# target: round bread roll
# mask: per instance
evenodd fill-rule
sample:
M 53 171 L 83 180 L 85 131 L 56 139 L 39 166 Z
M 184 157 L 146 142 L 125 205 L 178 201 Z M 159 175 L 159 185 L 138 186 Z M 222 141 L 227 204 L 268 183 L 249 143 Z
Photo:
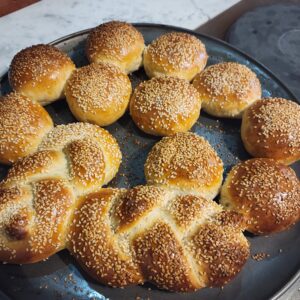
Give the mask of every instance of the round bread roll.
M 103 63 L 88 65 L 74 71 L 67 83 L 65 91 L 67 102 L 71 111 L 78 120 L 90 122 L 102 126 L 106 126 L 112 124 L 122 116 L 127 109 L 132 89 L 130 80 L 126 74 L 118 68 L 112 65 Z
M 32 100 L 44 105 L 48 104 L 63 97 L 64 97 L 64 87 L 67 80 L 75 69 L 75 65 L 69 57 L 58 49 L 53 46 L 40 44 L 26 48 L 16 54 L 11 63 L 9 70 L 9 81 L 12 89 L 28 97 Z
M 255 73 L 245 66 L 234 62 L 224 62 L 210 66 L 196 76 L 193 82 L 193 84 L 200 94 L 203 109 L 209 114 L 218 117 L 241 118 L 243 111 L 255 101 L 261 98 L 261 85 Z
M 0 98 L 0 162 L 4 164 L 9 164 L 13 163 L 19 159 L 35 152 L 42 139 L 53 127 L 53 123 L 51 118 L 45 109 L 40 105 L 31 101 L 25 96 L 14 92 Z
M 201 103 L 197 90 L 185 80 L 173 77 L 162 76 L 162 77 L 154 78 L 148 81 L 142 82 L 135 90 L 131 98 L 130 105 L 130 113 L 135 123 L 140 129 L 149 134 L 161 136 L 170 135 L 177 132 L 184 132 L 189 130 L 195 123 L 199 117 L 200 113 Z
M 130 73 L 138 69 L 142 63 L 142 56 L 145 46 L 142 34 L 130 24 L 124 22 L 112 21 L 100 25 L 92 30 L 88 36 L 86 46 L 86 54 L 90 62 L 107 62 L 117 66 L 125 72 Z
M 152 42 L 149 46 L 145 48 L 143 62 L 146 73 L 150 78 L 164 75 L 178 77 L 191 81 L 197 73 L 203 70 L 207 62 L 208 56 L 204 44 L 194 36 L 186 33 L 178 32 L 170 32 L 162 35 Z
M 299 181 L 295 173 L 291 168 L 280 163 L 275 160 L 266 158 L 255 158 L 240 163 L 233 168 L 229 173 L 222 188 L 220 203 L 228 209 L 235 210 L 244 215 L 247 221 L 247 230 L 255 234 L 268 234 L 285 230 L 300 219 L 300 186 Z
M 204 197 L 206 199 L 213 199 L 218 193 L 222 184 L 223 172 L 223 163 L 215 151 L 205 139 L 193 133 L 190 132 L 186 133 L 178 133 L 169 137 L 165 137 L 160 141 L 154 145 L 147 158 L 145 165 L 145 175 L 148 184 L 153 184 L 165 187 L 171 189 L 177 189 Z
M 285 164 L 290 164 L 300 159 L 300 105 L 292 101 L 280 98 L 268 98 L 257 102 L 252 105 L 244 112 L 242 121 L 241 136 L 246 149 L 253 157 L 262 157 L 273 158 Z

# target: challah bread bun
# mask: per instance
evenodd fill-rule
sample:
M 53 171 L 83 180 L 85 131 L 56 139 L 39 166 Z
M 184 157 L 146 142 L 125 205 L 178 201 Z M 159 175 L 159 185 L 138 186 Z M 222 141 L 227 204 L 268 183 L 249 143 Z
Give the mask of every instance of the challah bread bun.
M 122 158 L 122 154 L 116 139 L 106 130 L 96 125 L 85 123 L 72 123 L 67 125 L 60 125 L 54 128 L 43 140 L 38 149 L 39 151 L 48 150 L 61 151 L 67 154 L 67 158 L 70 164 L 71 177 L 69 178 L 77 190 L 85 193 L 90 192 L 106 184 L 114 178 L 118 171 Z
M 147 183 L 161 186 L 172 189 L 175 189 L 196 194 L 208 199 L 213 199 L 218 193 L 222 184 L 223 172 L 223 163 L 215 151 L 205 139 L 193 133 L 188 132 L 186 133 L 180 133 L 164 138 L 154 145 L 147 158 L 145 165 L 145 174 Z
M 188 131 L 194 125 L 198 119 L 200 114 L 201 102 L 199 98 L 199 95 L 195 88 L 185 80 L 173 77 L 162 76 L 164 77 L 152 78 L 151 80 L 140 83 L 135 89 L 130 101 L 130 115 L 137 126 L 143 131 L 149 134 L 161 136 L 171 135 L 175 133 Z
M 222 188 L 220 203 L 227 208 L 242 213 L 247 221 L 247 230 L 255 234 L 268 234 L 285 230 L 295 223 L 300 220 L 300 184 L 294 170 L 272 159 L 264 158 L 255 158 L 237 164 L 229 173 Z
M 85 66 L 74 71 L 67 83 L 65 91 L 67 102 L 71 111 L 77 120 L 96 124 L 100 126 L 106 126 L 112 124 L 124 114 L 127 109 L 132 89 L 130 80 L 127 75 L 119 68 L 106 63 L 98 63 Z
M 64 97 L 64 87 L 67 80 L 75 69 L 75 65 L 72 61 L 66 54 L 55 47 L 50 45 L 39 44 L 23 49 L 15 55 L 10 65 L 8 75 L 10 84 L 12 89 L 43 105 L 45 105 Z
M 261 157 L 272 158 L 288 165 L 300 159 L 300 105 L 295 102 L 281 98 L 267 98 L 256 102 L 247 109 L 246 110 L 243 115 L 241 130 L 241 134 L 242 140 L 247 151 L 254 157 Z
M 208 67 L 194 78 L 193 83 L 194 87 L 198 90 L 202 103 L 202 107 L 207 113 L 217 117 L 241 118 L 244 110 L 257 100 L 261 98 L 261 86 L 256 74 L 244 65 L 233 62 L 223 62 Z
M 195 75 L 203 70 L 207 62 L 208 56 L 204 44 L 197 38 L 191 34 L 180 32 L 170 32 L 162 35 L 153 41 L 150 45 L 146 47 L 144 52 L 143 63 L 147 76 L 151 78 L 161 76 L 163 75 L 177 77 L 191 81 L 195 76 Z
M 85 51 L 89 61 L 97 63 L 103 62 L 112 64 L 118 67 L 126 73 L 130 73 L 138 69 L 142 63 L 142 56 L 145 46 L 142 34 L 132 25 L 124 22 L 112 21 L 100 25 L 93 29 L 89 34 L 87 39 Z
M 14 92 L 0 98 L 0 162 L 4 164 L 9 164 L 13 163 L 19 159 L 35 152 L 42 140 L 53 127 L 53 123 L 51 118 L 45 109 L 39 104 L 33 102 L 25 96 L 15 92 Z

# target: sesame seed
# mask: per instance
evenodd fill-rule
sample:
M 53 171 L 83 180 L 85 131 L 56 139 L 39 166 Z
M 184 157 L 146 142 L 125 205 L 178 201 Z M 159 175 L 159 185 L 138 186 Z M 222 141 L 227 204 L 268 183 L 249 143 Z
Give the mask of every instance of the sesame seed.
M 205 139 L 193 133 L 178 133 L 169 137 L 165 137 L 153 147 L 148 156 L 145 165 L 145 175 L 148 183 L 169 186 L 201 195 L 206 198 L 213 199 L 218 192 L 222 182 L 223 164 L 215 151 Z
M 216 116 L 233 117 L 240 116 L 241 112 L 256 100 L 261 98 L 261 85 L 255 73 L 245 66 L 234 62 L 225 62 L 213 65 L 207 67 L 207 68 L 196 76 L 193 82 L 194 87 L 198 90 L 200 97 L 203 102 L 202 104 L 204 109 L 209 113 Z
M 281 98 L 265 98 L 250 106 L 247 110 L 242 124 L 243 140 L 246 145 L 247 149 L 257 157 L 267 157 L 272 158 L 289 163 L 300 158 L 300 106 L 295 102 Z
M 115 66 L 105 63 L 88 65 L 74 71 L 67 83 L 66 88 L 66 93 L 67 101 L 72 111 L 78 119 L 84 121 L 88 120 L 96 122 L 98 117 L 102 123 L 98 125 L 108 125 L 106 124 L 101 124 L 110 116 L 114 114 L 120 117 L 124 112 L 127 107 L 131 93 L 131 84 L 128 76 Z
M 14 57 L 11 63 L 9 70 L 9 80 L 10 84 L 14 90 L 18 90 L 28 85 L 29 85 L 33 88 L 43 81 L 47 77 L 53 77 L 55 73 L 57 77 L 57 71 L 65 66 L 75 68 L 74 64 L 71 60 L 66 54 L 55 47 L 50 45 L 39 44 L 24 49 L 17 53 Z
M 230 171 L 222 189 L 221 198 L 221 203 L 225 205 L 227 203 L 231 209 L 234 209 L 244 214 L 247 220 L 247 230 L 257 234 L 265 234 L 280 231 L 286 229 L 299 220 L 300 212 L 300 187 L 298 179 L 294 171 L 288 167 L 271 159 L 263 158 L 252 159 L 242 162 L 237 165 Z
M 192 79 L 196 73 L 200 72 L 205 66 L 208 57 L 206 51 L 204 44 L 194 36 L 186 33 L 178 32 L 170 32 L 162 35 L 156 39 L 145 49 L 144 58 L 144 65 L 146 70 L 154 69 L 153 74 L 155 71 L 169 75 L 174 75 L 178 72 L 180 78 L 180 71 L 192 70 L 196 70 L 188 80 Z
M 131 99 L 130 108 L 130 113 L 135 123 L 144 131 L 160 135 L 169 135 L 176 132 L 185 131 L 189 130 L 199 117 L 201 104 L 198 93 L 195 88 L 183 79 L 171 77 L 158 77 L 141 83 L 135 90 Z

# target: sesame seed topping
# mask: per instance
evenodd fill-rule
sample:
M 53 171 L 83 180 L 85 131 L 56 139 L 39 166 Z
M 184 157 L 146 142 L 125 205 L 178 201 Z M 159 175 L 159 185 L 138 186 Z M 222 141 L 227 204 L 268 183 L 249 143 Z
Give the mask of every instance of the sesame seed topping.
M 243 227 L 242 216 L 234 212 L 226 212 L 215 202 L 180 192 L 155 186 L 138 186 L 130 190 L 104 189 L 86 196 L 80 200 L 81 206 L 76 210 L 69 237 L 69 248 L 71 252 L 91 275 L 101 282 L 113 286 L 123 286 L 134 283 L 149 281 L 161 288 L 173 291 L 192 291 L 207 285 L 213 286 L 222 284 L 228 281 L 239 271 L 249 255 L 249 246 L 247 240 L 242 234 Z M 187 222 L 183 219 L 188 216 Z M 190 201 L 191 206 L 187 205 Z
M 112 63 L 116 62 L 121 62 L 131 55 L 132 56 L 134 52 L 138 52 L 137 55 L 141 57 L 144 47 L 144 40 L 142 34 L 135 28 L 130 24 L 124 22 L 112 21 L 100 25 L 93 29 L 89 34 L 87 39 L 86 48 L 86 52 L 89 59 L 91 62 L 98 61 L 102 55 L 103 61 L 108 61 Z
M 42 81 L 46 77 L 52 77 L 57 74 L 57 70 L 63 68 L 63 66 L 70 66 L 74 68 L 74 64 L 71 60 L 66 54 L 55 47 L 50 45 L 39 44 L 24 49 L 17 53 L 13 59 L 10 66 L 9 71 L 9 81 L 12 87 L 17 90 L 24 86 L 29 84 L 33 87 Z
M 243 141 L 250 145 L 249 151 L 259 157 L 267 157 L 285 161 L 286 158 L 296 160 L 300 158 L 300 105 L 292 101 L 281 98 L 266 98 L 259 101 L 249 107 L 246 111 L 242 126 L 243 137 Z
M 185 190 L 202 195 L 207 198 L 211 199 L 215 197 L 218 192 L 222 181 L 223 163 L 209 143 L 204 138 L 189 132 L 187 133 L 178 133 L 169 137 L 165 137 L 153 147 L 148 156 L 145 165 L 145 173 L 148 183 L 153 184 L 166 185 Z
M 79 119 L 84 120 L 91 118 L 89 115 L 97 116 L 97 114 L 102 114 L 106 112 L 108 116 L 112 114 L 116 114 L 120 111 L 124 112 L 128 104 L 131 93 L 131 84 L 128 76 L 115 66 L 104 63 L 88 65 L 74 71 L 67 83 L 66 88 L 66 95 L 68 103 L 72 111 Z
M 11 93 L 0 98 L 0 161 L 4 163 L 10 163 L 14 162 L 18 159 L 34 152 L 43 138 L 53 127 L 52 121 L 45 109 L 38 104 L 31 101 L 28 98 L 17 93 Z
M 201 104 L 198 93 L 195 88 L 183 79 L 171 77 L 158 77 L 141 83 L 135 90 L 131 99 L 130 110 L 131 115 L 136 124 L 144 131 L 152 131 L 159 134 L 165 132 L 169 134 L 174 133 L 183 129 L 188 130 L 195 123 L 199 116 Z M 185 128 L 186 124 L 192 123 L 189 128 Z
M 100 192 L 88 195 L 82 202 L 82 205 L 76 210 L 68 238 L 69 242 L 69 249 L 72 253 L 84 267 L 88 269 L 91 275 L 101 282 L 113 286 L 122 286 L 130 284 L 137 284 L 143 282 L 143 278 L 140 273 L 139 268 L 130 256 L 123 252 L 119 246 L 109 218 L 108 218 L 111 207 L 116 198 L 120 195 L 121 191 L 110 189 L 102 189 Z
M 300 217 L 300 185 L 297 177 L 294 171 L 288 167 L 271 159 L 262 158 L 248 160 L 237 165 L 230 171 L 222 189 L 221 199 L 221 203 L 244 214 L 247 220 L 247 230 L 257 234 L 263 234 L 280 231 L 284 230 L 296 222 Z
M 203 69 L 206 63 L 207 57 L 206 50 L 204 45 L 199 39 L 194 36 L 190 34 L 179 32 L 170 32 L 162 35 L 156 39 L 146 48 L 144 56 L 149 56 L 150 62 L 165 71 L 173 71 L 184 70 L 195 67 L 200 66 L 199 72 Z
M 261 85 L 255 73 L 245 66 L 234 62 L 225 62 L 213 65 L 208 67 L 202 72 L 197 75 L 196 76 L 193 82 L 194 87 L 197 89 L 203 102 L 203 108 L 213 115 L 222 116 L 234 116 L 238 115 L 248 106 L 256 100 L 261 98 Z

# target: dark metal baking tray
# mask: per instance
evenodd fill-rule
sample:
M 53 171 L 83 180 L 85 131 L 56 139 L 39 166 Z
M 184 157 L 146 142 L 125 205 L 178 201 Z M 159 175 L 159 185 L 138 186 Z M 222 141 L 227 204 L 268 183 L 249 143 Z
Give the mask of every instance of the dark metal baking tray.
M 257 261 L 250 258 L 241 272 L 232 282 L 223 288 L 208 288 L 189 294 L 181 294 L 162 291 L 149 284 L 142 286 L 134 286 L 123 289 L 115 289 L 98 284 L 84 272 L 66 250 L 56 254 L 46 261 L 31 265 L 1 265 L 0 270 L 0 289 L 7 299 L 67 299 L 133 299 L 178 300 L 182 299 L 189 300 L 193 299 L 210 300 L 247 300 L 278 299 L 299 275 L 300 263 L 300 222 L 285 232 L 270 236 L 258 237 L 245 233 L 251 244 L 251 254 L 266 253 L 267 257 L 261 261 Z M 142 33 L 147 44 L 161 34 L 171 31 L 184 31 L 195 35 L 205 43 L 209 56 L 209 65 L 224 61 L 235 61 L 246 65 L 257 74 L 261 82 L 264 96 L 276 96 L 288 98 L 297 101 L 293 94 L 265 67 L 239 50 L 219 40 L 197 33 L 180 28 L 161 25 L 145 24 L 134 24 Z M 118 139 L 124 158 L 118 175 L 108 186 L 126 187 L 145 183 L 143 167 L 147 154 L 151 148 L 159 139 L 145 134 L 136 128 L 127 112 L 119 121 L 106 128 Z M 225 165 L 225 173 L 240 160 L 249 158 L 243 147 L 240 137 L 240 120 L 218 119 L 201 112 L 200 118 L 192 130 L 207 139 L 218 152 Z M 79 67 L 88 63 L 84 55 L 84 43 L 89 30 L 85 30 L 60 39 L 52 43 L 70 55 Z M 61 100 L 46 107 L 56 124 L 75 122 L 74 118 L 71 114 L 65 101 Z M 142 69 L 131 75 L 133 85 L 147 78 Z M 1 93 L 6 94 L 9 90 L 6 75 L 1 80 Z M 3 177 L 7 170 L 5 166 L 0 166 L 0 173 Z M 292 166 L 297 170 L 299 177 L 300 167 L 299 163 Z

